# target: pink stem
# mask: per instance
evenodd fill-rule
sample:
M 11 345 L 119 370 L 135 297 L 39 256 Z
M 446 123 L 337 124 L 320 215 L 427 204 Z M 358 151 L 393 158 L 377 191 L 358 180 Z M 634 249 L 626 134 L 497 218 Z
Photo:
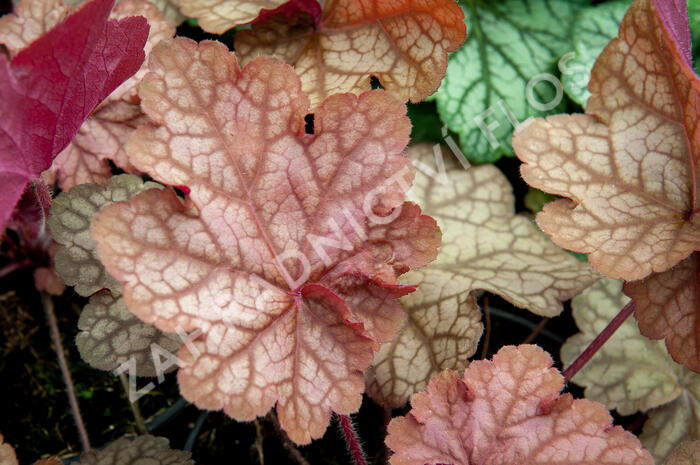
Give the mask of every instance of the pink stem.
M 350 418 L 346 415 L 338 415 L 340 425 L 343 432 L 351 455 L 353 459 L 354 465 L 367 465 L 362 448 L 359 442 Z
M 627 304 L 620 311 L 601 332 L 589 345 L 579 357 L 562 373 L 565 379 L 565 382 L 569 382 L 584 365 L 589 361 L 630 315 L 634 310 L 635 305 L 633 299 Z

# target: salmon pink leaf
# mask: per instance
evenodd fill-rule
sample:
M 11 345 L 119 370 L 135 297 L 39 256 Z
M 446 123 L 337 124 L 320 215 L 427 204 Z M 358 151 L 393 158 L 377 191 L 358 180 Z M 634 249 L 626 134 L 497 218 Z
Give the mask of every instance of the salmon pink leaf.
M 537 217 L 538 225 L 561 247 L 588 254 L 590 263 L 600 271 L 613 278 L 640 279 L 652 273 L 665 271 L 700 248 L 699 191 L 697 187 L 700 156 L 700 82 L 672 37 L 674 33 L 665 27 L 666 22 L 651 0 L 638 0 L 630 7 L 621 24 L 619 35 L 606 47 L 595 64 L 589 86 L 591 93 L 585 115 L 560 115 L 533 121 L 515 134 L 513 144 L 517 154 L 524 163 L 521 169 L 524 179 L 533 187 L 568 198 L 549 203 Z
M 306 443 L 324 433 L 333 411 L 348 415 L 359 407 L 364 386 L 362 373 L 371 363 L 374 348 L 394 335 L 402 323 L 402 313 L 396 299 L 415 288 L 398 284 L 398 275 L 435 259 L 441 234 L 434 220 L 421 214 L 418 207 L 403 200 L 414 175 L 409 161 L 402 153 L 411 131 L 404 104 L 386 91 L 336 95 L 326 100 L 315 112 L 314 135 L 306 135 L 304 119 L 310 104 L 293 69 L 275 58 L 260 57 L 240 69 L 234 55 L 221 43 L 177 38 L 157 45 L 150 57 L 150 70 L 139 88 L 144 110 L 155 123 L 137 128 L 127 147 L 132 164 L 161 182 L 188 188 L 184 202 L 168 189 L 151 189 L 102 209 L 93 220 L 91 235 L 98 245 L 98 253 L 108 272 L 123 284 L 123 297 L 131 313 L 167 332 L 201 330 L 201 337 L 177 353 L 184 365 L 177 374 L 182 395 L 203 409 L 221 409 L 237 420 L 250 420 L 276 406 L 280 423 L 294 442 Z
M 560 395 L 565 380 L 552 365 L 552 358 L 537 346 L 504 346 L 491 360 L 471 362 L 461 379 L 456 371 L 446 370 L 432 380 L 425 391 L 415 394 L 411 400 L 412 409 L 406 416 L 393 419 L 389 425 L 386 443 L 395 453 L 390 460 L 391 465 L 419 465 L 440 463 L 457 465 L 488 464 L 517 465 L 521 464 L 600 465 L 654 465 L 651 455 L 641 447 L 638 439 L 618 426 L 612 426 L 612 419 L 603 405 L 587 400 L 573 400 L 570 394 Z
M 98 104 L 120 84 L 139 69 L 144 59 L 143 47 L 148 33 L 148 26 L 144 18 L 128 18 L 118 21 L 107 19 L 114 0 L 92 0 L 15 55 L 9 63 L 5 55 L 0 55 L 0 113 L 7 116 L 0 121 L 0 229 L 4 227 L 26 184 L 37 179 L 41 172 L 48 168 L 56 156 L 71 140 L 83 122 Z
M 454 0 L 437 0 L 430 2 L 419 0 L 340 0 L 323 2 L 323 13 L 317 21 L 312 10 L 303 7 L 291 20 L 287 11 L 254 23 L 251 29 L 238 32 L 235 38 L 235 48 L 244 64 L 257 55 L 276 55 L 293 65 L 302 79 L 303 89 L 311 98 L 312 107 L 316 107 L 327 96 L 341 92 L 359 93 L 370 88 L 370 76 L 378 78 L 385 88 L 396 92 L 405 100 L 420 101 L 436 91 L 447 67 L 447 54 L 457 49 L 466 38 L 466 30 L 463 12 Z

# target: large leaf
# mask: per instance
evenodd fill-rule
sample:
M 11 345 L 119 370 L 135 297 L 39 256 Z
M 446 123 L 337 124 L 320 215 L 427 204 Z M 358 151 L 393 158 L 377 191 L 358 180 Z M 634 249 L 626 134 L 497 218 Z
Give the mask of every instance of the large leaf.
M 138 128 L 127 147 L 134 165 L 164 183 L 185 186 L 190 193 L 183 203 L 171 190 L 148 190 L 125 202 L 107 206 L 96 215 L 90 230 L 107 271 L 124 284 L 123 295 L 130 312 L 166 331 L 201 329 L 203 336 L 195 342 L 196 352 L 183 348 L 177 356 L 187 364 L 177 373 L 182 395 L 202 408 L 221 409 L 238 420 L 252 420 L 276 405 L 280 423 L 294 441 L 304 444 L 324 433 L 332 411 L 347 414 L 359 408 L 363 386 L 362 372 L 370 365 L 376 343 L 390 340 L 402 324 L 402 311 L 396 299 L 414 288 L 397 284 L 397 275 L 435 259 L 441 234 L 434 221 L 402 198 L 413 177 L 408 159 L 401 153 L 411 132 L 403 103 L 385 91 L 337 95 L 326 100 L 315 112 L 315 135 L 306 135 L 304 129 L 309 102 L 292 68 L 271 57 L 258 58 L 240 71 L 235 58 L 223 44 L 177 39 L 160 43 L 151 55 L 150 70 L 140 87 L 143 108 L 156 124 Z
M 552 367 L 551 357 L 538 346 L 505 346 L 489 361 L 474 361 L 465 371 L 463 379 L 454 371 L 447 370 L 431 381 L 426 391 L 414 395 L 411 400 L 412 409 L 406 416 L 393 419 L 389 425 L 386 443 L 395 452 L 389 461 L 393 465 L 450 464 L 455 465 L 488 464 L 517 465 L 523 464 L 597 465 L 654 465 L 651 455 L 641 447 L 636 437 L 617 426 L 611 426 L 612 419 L 603 405 L 587 400 L 573 400 L 570 394 L 559 395 L 565 383 L 560 373 Z
M 83 122 L 98 104 L 120 84 L 137 71 L 144 59 L 143 47 L 148 33 L 148 26 L 144 18 L 129 18 L 119 21 L 107 19 L 114 0 L 92 0 L 19 52 L 9 62 L 4 54 L 0 56 L 0 114 L 5 115 L 0 122 L 0 229 L 4 229 L 5 223 L 28 182 L 35 180 L 71 140 Z
M 312 107 L 316 107 L 324 98 L 335 93 L 346 92 L 359 93 L 370 88 L 370 76 L 376 76 L 386 89 L 397 92 L 404 100 L 419 101 L 436 91 L 447 67 L 447 53 L 456 50 L 464 41 L 466 32 L 463 15 L 455 0 L 435 0 L 431 2 L 420 0 L 337 0 L 323 2 L 322 16 L 315 21 L 312 11 L 300 9 L 290 18 L 290 12 L 280 13 L 253 24 L 251 29 L 236 33 L 235 48 L 244 63 L 258 55 L 276 55 L 293 65 L 302 79 L 304 91 L 310 95 Z
M 424 388 L 428 381 L 442 369 L 462 369 L 475 350 L 483 329 L 479 310 L 470 293 L 483 288 L 500 295 L 516 305 L 541 315 L 556 316 L 562 311 L 562 302 L 571 298 L 593 282 L 598 275 L 586 264 L 581 263 L 553 244 L 525 216 L 515 215 L 512 188 L 503 174 L 494 166 L 478 166 L 464 170 L 451 153 L 443 147 L 419 144 L 406 151 L 418 168 L 412 194 L 424 211 L 436 219 L 443 232 L 443 242 L 437 259 L 426 267 L 406 274 L 402 279 L 405 283 L 420 283 L 417 291 L 401 299 L 408 317 L 399 336 L 383 346 L 376 355 L 372 369 L 367 373 L 368 393 L 376 400 L 387 406 L 396 407 L 403 405 L 413 393 Z
M 460 144 L 469 159 L 479 162 L 493 162 L 505 154 L 512 156 L 510 141 L 515 119 L 521 121 L 531 116 L 539 116 L 547 113 L 540 109 L 554 101 L 553 111 L 560 108 L 552 82 L 534 80 L 531 97 L 528 102 L 528 83 L 537 76 L 547 72 L 557 76 L 557 58 L 571 50 L 571 24 L 576 13 L 584 2 L 575 0 L 546 0 L 487 2 L 468 0 L 462 3 L 470 33 L 464 45 L 451 56 L 445 79 L 435 97 L 442 118 L 452 131 L 460 135 Z
M 694 441 L 692 442 L 684 442 L 676 448 L 665 463 L 665 465 L 700 465 L 700 441 Z
M 576 102 L 585 108 L 587 101 L 591 94 L 588 90 L 588 85 L 591 71 L 597 58 L 611 39 L 617 36 L 620 24 L 628 8 L 632 4 L 632 0 L 616 0 L 580 10 L 573 23 L 572 38 L 575 53 L 563 63 L 562 85 L 567 94 Z
M 698 127 L 700 123 L 700 81 L 675 43 L 651 0 L 637 0 L 629 10 L 621 24 L 619 38 L 613 39 L 600 56 L 593 70 L 589 87 L 592 93 L 584 115 L 559 115 L 534 121 L 515 134 L 513 145 L 524 164 L 521 169 L 524 179 L 533 187 L 568 198 L 549 203 L 537 217 L 538 224 L 558 245 L 579 252 L 588 253 L 591 265 L 610 277 L 631 280 L 643 278 L 653 272 L 664 272 L 700 247 L 700 222 L 697 218 L 699 193 L 696 187 L 700 149 Z

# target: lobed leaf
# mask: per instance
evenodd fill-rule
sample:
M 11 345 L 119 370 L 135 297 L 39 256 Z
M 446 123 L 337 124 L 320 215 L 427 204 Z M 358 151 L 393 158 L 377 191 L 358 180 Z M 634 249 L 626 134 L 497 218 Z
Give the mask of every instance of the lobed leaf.
M 168 439 L 149 435 L 143 435 L 132 438 L 124 437 L 110 443 L 105 447 L 99 450 L 93 449 L 82 454 L 80 460 L 76 465 L 135 465 L 139 464 L 160 465 L 195 465 L 190 452 L 178 450 L 170 448 Z
M 565 381 L 558 371 L 552 367 L 552 358 L 536 345 L 505 346 L 489 361 L 472 361 L 461 380 L 456 371 L 446 370 L 432 380 L 425 391 L 416 394 L 411 398 L 412 409 L 406 416 L 393 419 L 389 425 L 386 445 L 395 452 L 389 461 L 393 465 L 451 464 L 456 465 L 495 463 L 506 465 L 527 464 L 591 465 L 596 464 L 654 464 L 651 454 L 643 449 L 635 436 L 612 424 L 612 419 L 603 405 L 587 400 L 573 400 L 569 394 L 559 395 Z
M 14 57 L 19 52 L 41 36 L 63 21 L 73 10 L 69 5 L 64 5 L 62 0 L 23 0 L 16 5 L 13 12 L 0 17 L 0 43 L 6 47 L 10 57 Z
M 549 0 L 486 2 L 470 0 L 461 3 L 471 33 L 462 47 L 451 55 L 445 78 L 435 98 L 442 119 L 450 129 L 460 135 L 460 145 L 469 159 L 480 163 L 493 162 L 505 155 L 512 155 L 510 140 L 514 124 L 532 116 L 539 116 L 562 108 L 556 98 L 556 91 L 551 82 L 540 82 L 536 77 L 546 73 L 557 74 L 556 59 L 571 49 L 571 23 L 577 12 L 587 1 Z M 528 82 L 534 78 L 531 95 L 528 99 Z M 546 108 L 553 102 L 554 106 L 545 111 L 537 108 Z
M 123 296 L 129 311 L 166 332 L 202 330 L 202 337 L 194 342 L 195 351 L 183 347 L 177 355 L 186 364 L 177 372 L 182 395 L 203 409 L 222 409 L 236 420 L 250 420 L 276 406 L 280 422 L 293 441 L 304 444 L 324 433 L 332 411 L 347 414 L 359 408 L 363 386 L 362 372 L 370 365 L 376 343 L 390 340 L 402 323 L 401 309 L 395 299 L 412 291 L 415 287 L 398 285 L 397 275 L 435 259 L 440 238 L 439 228 L 414 205 L 402 201 L 414 174 L 402 152 L 411 129 L 402 103 L 385 91 L 371 91 L 358 96 L 347 94 L 330 97 L 315 112 L 314 135 L 304 134 L 304 118 L 310 103 L 291 67 L 269 57 L 254 59 L 241 71 L 234 55 L 221 43 L 180 39 L 160 43 L 151 54 L 150 71 L 139 88 L 144 110 L 156 124 L 139 127 L 126 146 L 133 164 L 162 182 L 185 187 L 189 193 L 183 202 L 170 190 L 147 190 L 128 201 L 107 206 L 96 215 L 90 230 L 105 268 L 123 284 Z
M 316 107 L 327 97 L 335 93 L 348 92 L 359 93 L 370 88 L 370 76 L 376 77 L 386 89 L 394 91 L 405 100 L 419 101 L 436 91 L 447 67 L 447 54 L 457 49 L 465 41 L 466 31 L 463 14 L 454 0 L 437 0 L 430 2 L 419 0 L 338 0 L 323 2 L 323 11 L 319 18 L 312 7 L 319 7 L 316 2 L 296 2 L 300 4 L 292 14 L 288 11 L 256 21 L 250 29 L 237 32 L 235 39 L 235 49 L 244 64 L 259 55 L 276 55 L 294 66 L 302 81 L 303 89 L 310 96 L 312 107 Z M 249 2 L 226 2 L 229 8 Z M 224 27 L 212 29 L 220 32 Z
M 185 16 L 198 19 L 199 26 L 206 31 L 217 34 L 221 34 L 236 26 L 249 23 L 256 19 L 263 10 L 273 10 L 288 2 L 287 0 L 179 0 L 179 6 Z
M 143 49 L 149 27 L 143 18 L 129 18 L 118 21 L 107 19 L 114 0 L 92 0 L 16 54 L 9 62 L 5 55 L 0 56 L 0 114 L 7 115 L 0 123 L 0 230 L 4 227 L 25 186 L 47 168 L 58 154 L 72 139 L 83 122 L 100 102 L 138 69 L 144 58 Z
M 591 94 L 588 87 L 591 72 L 597 58 L 610 41 L 617 36 L 620 24 L 628 8 L 632 4 L 632 0 L 616 0 L 581 9 L 577 14 L 573 23 L 571 35 L 574 48 L 574 54 L 563 62 L 563 74 L 561 79 L 562 87 L 569 97 L 584 108 Z
M 700 265 L 700 258 L 696 252 L 664 273 L 654 273 L 645 280 L 625 283 L 624 292 L 635 300 L 635 314 L 642 334 L 653 339 L 665 339 L 668 351 L 678 363 L 685 365 L 691 370 L 700 373 L 700 284 L 698 280 Z
M 90 224 L 94 215 L 103 207 L 114 202 L 125 201 L 145 189 L 160 187 L 157 183 L 145 183 L 135 175 L 120 175 L 110 178 L 106 187 L 95 184 L 86 184 L 78 185 L 69 192 L 63 192 L 53 201 L 47 223 L 53 238 L 60 245 L 54 256 L 56 271 L 66 284 L 74 286 L 77 293 L 87 297 L 102 289 L 108 289 L 116 296 L 121 294 L 121 284 L 111 276 L 105 270 L 97 255 L 96 245 L 89 233 Z
M 589 87 L 592 93 L 584 115 L 559 115 L 534 121 L 514 136 L 513 144 L 518 155 L 525 164 L 520 168 L 524 179 L 536 188 L 568 198 L 549 203 L 537 217 L 538 225 L 561 247 L 589 254 L 589 262 L 609 277 L 630 280 L 643 278 L 653 272 L 664 272 L 700 247 L 700 224 L 695 217 L 697 206 L 697 161 L 700 156 L 697 130 L 700 111 L 700 81 L 681 54 L 650 0 L 637 0 L 628 11 L 620 27 L 619 37 L 612 40 L 596 62 Z
M 80 331 L 76 337 L 76 344 L 82 359 L 94 368 L 107 371 L 113 371 L 125 363 L 133 361 L 136 376 L 153 377 L 175 370 L 178 366 L 162 361 L 163 353 L 175 354 L 183 343 L 177 335 L 164 333 L 149 324 L 143 322 L 129 312 L 122 298 L 114 296 L 107 290 L 93 295 L 81 312 L 78 324 Z M 157 364 L 153 364 L 156 357 Z

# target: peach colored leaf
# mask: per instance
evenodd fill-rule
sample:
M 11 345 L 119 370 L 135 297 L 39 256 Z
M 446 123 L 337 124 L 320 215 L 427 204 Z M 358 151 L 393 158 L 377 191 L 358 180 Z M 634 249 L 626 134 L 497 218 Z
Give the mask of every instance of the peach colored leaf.
M 136 375 L 154 377 L 177 369 L 177 364 L 169 364 L 161 360 L 163 351 L 175 355 L 182 343 L 177 335 L 163 333 L 152 325 L 143 322 L 129 312 L 122 298 L 113 296 L 108 290 L 92 295 L 89 302 L 82 310 L 78 323 L 80 331 L 76 337 L 76 344 L 82 359 L 94 368 L 107 371 L 112 371 L 133 359 Z M 154 363 L 154 358 L 165 367 L 161 371 Z M 156 344 L 157 348 L 152 347 Z
M 404 100 L 420 101 L 437 90 L 447 68 L 447 54 L 457 49 L 465 41 L 466 31 L 463 12 L 454 0 L 437 0 L 430 2 L 419 0 L 337 0 L 324 2 L 322 15 L 317 22 L 310 13 L 301 9 L 291 21 L 288 12 L 273 16 L 253 24 L 252 29 L 238 32 L 235 38 L 235 48 L 244 63 L 259 55 L 276 55 L 293 65 L 302 79 L 304 91 L 310 95 L 313 108 L 328 96 L 340 92 L 359 92 L 370 89 L 370 76 L 376 76 L 386 89 L 397 92 Z
M 18 465 L 18 463 L 14 449 L 11 445 L 6 443 L 3 437 L 0 433 L 0 465 Z
M 629 415 L 640 410 L 644 411 L 671 402 L 683 393 L 684 387 L 680 382 L 685 370 L 671 360 L 662 342 L 649 340 L 640 333 L 634 320 L 628 319 L 582 369 L 574 376 L 573 381 L 585 388 L 585 397 L 604 404 L 608 409 L 616 409 L 621 415 Z M 572 300 L 573 316 L 581 332 L 568 339 L 561 349 L 562 360 L 566 366 L 574 361 L 630 299 L 622 293 L 622 282 L 605 278 L 597 282 Z
M 111 178 L 105 187 L 95 184 L 83 184 L 75 187 L 69 192 L 62 192 L 52 203 L 47 223 L 53 238 L 60 245 L 54 257 L 56 270 L 66 284 L 74 286 L 77 293 L 87 297 L 102 289 L 108 289 L 116 296 L 121 295 L 120 283 L 107 273 L 97 255 L 96 245 L 89 233 L 90 224 L 93 217 L 102 207 L 111 203 L 126 200 L 145 189 L 160 187 L 157 183 L 143 183 L 141 179 L 132 175 L 120 175 Z
M 257 18 L 263 9 L 273 10 L 283 5 L 289 0 L 180 0 L 179 5 L 182 13 L 186 16 L 198 19 L 198 25 L 207 32 L 221 34 L 235 26 L 249 23 Z
M 149 0 L 153 3 L 162 11 L 166 19 L 171 23 L 176 26 L 178 26 L 183 23 L 186 17 L 182 13 L 180 9 L 178 0 Z
M 696 252 L 669 270 L 662 273 L 654 273 L 645 280 L 625 283 L 624 292 L 635 301 L 635 314 L 642 334 L 653 339 L 665 339 L 668 351 L 677 362 L 686 365 L 689 369 L 700 373 L 700 283 L 698 278 L 700 274 L 700 255 Z
M 653 455 L 659 464 L 664 461 L 677 445 L 687 440 L 700 440 L 700 376 L 688 370 L 682 369 L 677 382 L 683 387 L 683 393 L 672 402 L 651 410 L 640 437 L 641 442 Z
M 6 46 L 11 58 L 21 50 L 62 21 L 72 12 L 72 8 L 59 0 L 24 0 L 15 7 L 14 12 L 0 18 L 0 43 Z
M 700 465 L 700 441 L 695 441 L 691 442 L 686 442 L 682 443 L 674 450 L 665 463 L 665 465 Z
M 389 425 L 386 445 L 395 452 L 389 461 L 393 465 L 451 464 L 456 465 L 490 464 L 511 465 L 529 464 L 596 465 L 653 465 L 653 459 L 635 436 L 612 424 L 612 418 L 602 405 L 588 400 L 575 400 L 568 394 L 559 395 L 565 383 L 560 373 L 552 367 L 552 358 L 536 345 L 505 346 L 489 361 L 475 361 L 466 369 L 462 380 L 456 371 L 447 370 L 431 381 L 426 391 L 415 394 L 411 400 L 412 409 L 406 416 L 393 419 Z
M 306 136 L 303 123 L 310 103 L 291 67 L 271 57 L 258 58 L 241 70 L 234 55 L 221 43 L 180 38 L 160 43 L 151 54 L 150 71 L 139 88 L 143 108 L 155 124 L 139 127 L 126 146 L 133 164 L 162 182 L 186 187 L 189 193 L 183 202 L 170 190 L 147 190 L 127 201 L 107 206 L 96 215 L 90 230 L 107 271 L 124 284 L 123 295 L 130 312 L 168 332 L 202 330 L 194 351 L 183 347 L 178 354 L 185 364 L 177 375 L 182 395 L 204 409 L 221 409 L 237 420 L 250 420 L 276 406 L 281 425 L 295 442 L 306 443 L 324 433 L 332 411 L 347 414 L 359 408 L 363 386 L 362 372 L 371 364 L 374 346 L 391 338 L 401 325 L 401 309 L 395 299 L 415 289 L 398 284 L 397 275 L 435 259 L 440 238 L 439 228 L 414 205 L 402 202 L 414 174 L 403 153 L 411 129 L 402 103 L 385 91 L 337 95 L 326 100 L 315 112 L 315 134 Z
M 584 115 L 559 115 L 531 122 L 515 134 L 513 145 L 523 164 L 521 174 L 530 185 L 551 193 L 568 197 L 548 204 L 537 217 L 538 224 L 559 246 L 589 254 L 590 263 L 609 277 L 630 280 L 643 278 L 653 272 L 664 272 L 700 247 L 700 221 L 694 216 L 698 208 L 697 163 L 700 159 L 699 128 L 700 104 L 700 82 L 670 37 L 650 0 L 638 0 L 630 7 L 621 24 L 619 37 L 612 40 L 597 60 L 588 86 L 592 93 Z
M 143 435 L 131 438 L 123 437 L 110 443 L 105 447 L 99 450 L 93 449 L 82 454 L 78 465 L 195 465 L 190 452 L 183 451 L 170 448 L 168 439 L 149 435 Z

